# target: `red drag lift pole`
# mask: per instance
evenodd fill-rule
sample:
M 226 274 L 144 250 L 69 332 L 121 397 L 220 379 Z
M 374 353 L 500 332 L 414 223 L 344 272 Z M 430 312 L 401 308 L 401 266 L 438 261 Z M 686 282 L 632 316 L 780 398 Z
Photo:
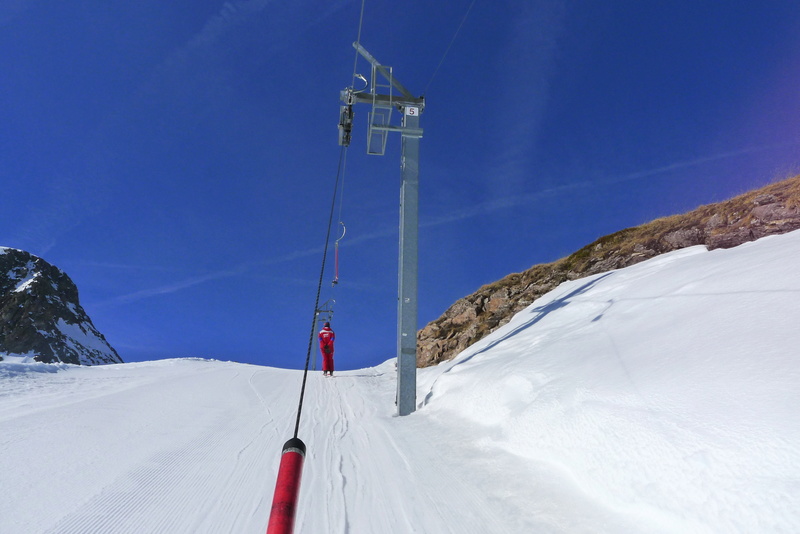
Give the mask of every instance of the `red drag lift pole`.
M 295 436 L 284 444 L 267 531 L 267 534 L 292 534 L 293 532 L 303 465 L 306 451 L 305 443 Z

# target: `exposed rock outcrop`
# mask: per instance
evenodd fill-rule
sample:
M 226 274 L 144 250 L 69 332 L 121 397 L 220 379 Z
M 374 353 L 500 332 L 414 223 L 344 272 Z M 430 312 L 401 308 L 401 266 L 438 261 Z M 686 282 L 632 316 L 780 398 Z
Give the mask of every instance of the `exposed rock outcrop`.
M 506 323 L 517 313 L 563 282 L 635 264 L 660 254 L 695 245 L 704 245 L 710 249 L 729 248 L 766 236 L 785 233 L 800 228 L 800 175 L 720 203 L 704 206 L 685 214 L 659 219 L 638 227 L 630 228 L 601 238 L 567 257 L 552 263 L 534 266 L 524 272 L 509 275 L 456 302 L 440 317 L 418 332 L 418 366 L 424 367 L 448 360 Z
M 119 355 L 96 328 L 79 303 L 77 287 L 64 272 L 40 258 L 20 250 L 0 247 L 0 353 L 32 356 L 37 361 L 48 363 L 59 362 L 86 365 L 123 363 Z

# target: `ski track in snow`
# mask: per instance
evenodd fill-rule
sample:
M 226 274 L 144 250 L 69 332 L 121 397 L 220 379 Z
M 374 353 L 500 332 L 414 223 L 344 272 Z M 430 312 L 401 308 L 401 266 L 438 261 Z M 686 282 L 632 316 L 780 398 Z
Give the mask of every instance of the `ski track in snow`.
M 460 471 L 446 462 L 446 451 L 440 451 L 441 443 L 430 441 L 420 429 L 393 415 L 394 378 L 390 373 L 367 371 L 340 373 L 333 379 L 312 376 L 309 404 L 327 408 L 306 415 L 305 426 L 312 426 L 306 443 L 309 447 L 298 514 L 298 532 L 322 532 L 343 533 L 376 532 L 420 533 L 429 532 L 509 532 L 492 522 L 498 519 L 487 506 L 482 491 L 458 478 Z M 394 427 L 407 427 L 407 431 L 400 431 Z
M 87 368 L 73 367 L 57 373 L 34 373 L 16 377 L 17 389 L 5 392 L 6 403 L 0 413 L 0 450 L 6 470 L 0 478 L 17 498 L 49 503 L 34 514 L 16 514 L 14 500 L 0 500 L 0 532 L 61 534 L 96 533 L 178 533 L 261 532 L 266 528 L 282 445 L 292 434 L 301 373 L 220 362 L 169 361 Z M 448 532 L 479 533 L 508 532 L 507 524 L 486 501 L 482 490 L 461 476 L 463 470 L 449 462 L 440 444 L 425 437 L 435 431 L 394 416 L 394 376 L 383 368 L 339 373 L 333 379 L 310 373 L 300 434 L 308 447 L 295 532 L 359 533 L 364 532 Z M 65 435 L 71 450 L 61 450 L 50 438 Z M 50 478 L 50 484 L 24 483 L 30 477 Z

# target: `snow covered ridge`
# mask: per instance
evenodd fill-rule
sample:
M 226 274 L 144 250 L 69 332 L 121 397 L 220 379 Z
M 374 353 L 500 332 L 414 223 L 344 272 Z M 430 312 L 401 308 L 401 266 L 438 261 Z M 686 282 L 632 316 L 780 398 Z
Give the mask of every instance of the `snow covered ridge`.
M 635 227 L 622 230 L 600 238 L 572 254 L 552 263 L 535 265 L 524 272 L 511 274 L 457 301 L 437 319 L 425 326 L 418 334 L 418 361 L 425 366 L 448 360 L 508 322 L 512 316 L 565 281 L 572 280 L 633 265 L 658 255 L 695 245 L 705 245 L 708 249 L 729 248 L 767 236 L 783 234 L 800 228 L 800 174 L 720 203 L 703 206 L 686 213 L 663 218 Z
M 488 455 L 507 453 L 519 458 L 531 475 L 544 481 L 532 509 L 547 509 L 553 498 L 547 492 L 564 493 L 565 486 L 579 491 L 590 508 L 615 517 L 595 532 L 800 532 L 800 351 L 800 307 L 796 304 L 800 293 L 800 230 L 723 250 L 707 251 L 704 246 L 684 248 L 623 269 L 563 283 L 512 318 L 509 323 L 426 376 L 423 412 L 470 428 Z M 636 528 L 620 526 L 619 520 L 632 522 Z
M 123 362 L 118 354 L 94 325 L 79 303 L 77 287 L 63 271 L 41 259 L 24 251 L 0 246 L 0 359 L 5 355 L 23 355 L 38 362 L 50 363 L 59 362 L 82 365 L 93 365 Z

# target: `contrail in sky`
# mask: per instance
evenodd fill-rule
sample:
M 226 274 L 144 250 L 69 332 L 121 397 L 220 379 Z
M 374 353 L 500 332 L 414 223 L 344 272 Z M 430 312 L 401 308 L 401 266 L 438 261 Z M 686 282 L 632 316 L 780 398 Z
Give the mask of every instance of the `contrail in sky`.
M 576 190 L 594 188 L 637 180 L 681 169 L 689 168 L 712 162 L 761 151 L 795 145 L 800 145 L 800 141 L 773 145 L 750 147 L 738 150 L 725 152 L 674 163 L 659 167 L 602 180 L 576 182 L 550 188 L 527 194 L 505 197 L 466 207 L 442 216 L 430 219 L 421 225 L 426 227 L 447 224 L 498 211 L 523 205 L 528 205 L 532 202 L 542 198 L 571 192 Z
M 791 143 L 753 147 L 730 151 L 678 162 L 648 170 L 640 171 L 600 181 L 583 181 L 550 188 L 524 195 L 520 195 L 491 200 L 421 222 L 420 227 L 435 227 L 531 203 L 545 197 L 559 195 L 581 189 L 594 188 L 637 180 L 665 173 L 764 150 L 800 144 L 796 141 Z M 170 294 L 214 280 L 238 276 L 258 268 L 323 254 L 323 246 L 292 252 L 278 257 L 243 263 L 228 269 L 192 277 L 154 288 L 142 290 L 115 298 L 99 305 L 125 304 L 149 298 Z M 395 226 L 349 239 L 343 246 L 351 246 L 396 235 L 398 231 Z

